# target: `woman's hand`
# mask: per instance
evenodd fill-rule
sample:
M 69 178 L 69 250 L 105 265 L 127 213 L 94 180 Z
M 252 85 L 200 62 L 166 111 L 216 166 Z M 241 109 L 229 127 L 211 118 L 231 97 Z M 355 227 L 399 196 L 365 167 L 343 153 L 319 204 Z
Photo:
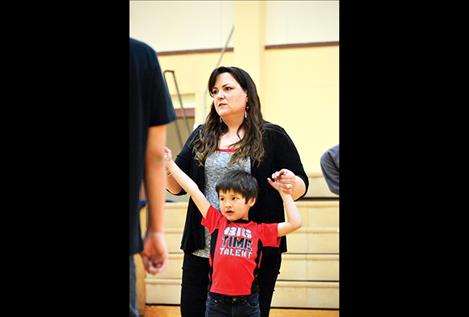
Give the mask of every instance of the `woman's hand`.
M 272 187 L 278 191 L 281 196 L 282 196 L 286 194 L 290 195 L 293 193 L 292 189 L 283 189 L 283 186 L 282 188 L 279 182 L 276 182 L 271 179 L 271 178 L 267 178 L 268 182 Z
M 291 171 L 287 169 L 282 169 L 279 171 L 277 171 L 271 175 L 274 182 L 269 181 L 270 184 L 276 189 L 283 192 L 288 194 L 292 194 L 294 189 L 297 182 L 297 179 L 295 174 Z

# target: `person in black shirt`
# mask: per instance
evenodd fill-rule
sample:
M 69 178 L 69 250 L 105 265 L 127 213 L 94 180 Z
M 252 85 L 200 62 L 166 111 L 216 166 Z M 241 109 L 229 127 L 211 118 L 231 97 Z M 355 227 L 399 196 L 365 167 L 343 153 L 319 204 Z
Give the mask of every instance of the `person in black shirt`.
M 164 156 L 164 147 L 166 143 L 166 125 L 175 120 L 175 112 L 163 78 L 156 52 L 149 45 L 129 37 L 129 162 L 129 283 L 129 315 L 138 317 L 134 255 L 140 253 L 147 273 L 157 274 L 165 268 L 167 260 L 167 250 L 163 228 L 163 212 L 166 182 Z M 142 240 L 141 233 L 139 211 L 139 191 L 143 178 L 146 191 L 148 217 L 147 228 L 144 240 Z

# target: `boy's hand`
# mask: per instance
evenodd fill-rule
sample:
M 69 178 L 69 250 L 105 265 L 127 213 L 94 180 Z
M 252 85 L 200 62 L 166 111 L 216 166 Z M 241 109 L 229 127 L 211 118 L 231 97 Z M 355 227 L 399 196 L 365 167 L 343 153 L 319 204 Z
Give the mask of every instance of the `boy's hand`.
M 165 145 L 164 152 L 165 153 L 164 156 L 165 161 L 171 161 L 172 159 L 172 154 L 171 150 L 167 147 Z

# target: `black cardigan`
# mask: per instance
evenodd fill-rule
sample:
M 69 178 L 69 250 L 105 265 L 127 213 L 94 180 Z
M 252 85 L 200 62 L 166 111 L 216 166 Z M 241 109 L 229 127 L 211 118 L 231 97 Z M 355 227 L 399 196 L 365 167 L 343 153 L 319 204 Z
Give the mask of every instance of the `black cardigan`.
M 306 186 L 306 193 L 309 185 L 308 178 L 304 170 L 297 150 L 293 142 L 284 129 L 277 125 L 264 121 L 264 135 L 263 139 L 264 145 L 265 155 L 263 160 L 258 167 L 251 159 L 251 174 L 257 179 L 259 186 L 259 192 L 256 204 L 249 210 L 249 219 L 258 223 L 276 223 L 285 221 L 283 203 L 281 198 L 278 192 L 268 184 L 267 180 L 274 172 L 284 168 L 291 170 L 294 174 L 302 179 Z M 204 229 L 201 223 L 202 216 L 191 198 L 188 205 L 184 230 L 181 245 L 181 249 L 191 254 L 194 250 L 204 248 L 205 244 L 204 233 Z M 177 157 L 175 162 L 185 173 L 195 181 L 203 193 L 205 182 L 205 176 L 204 167 L 200 165 L 195 159 L 192 152 L 192 144 L 195 138 L 203 126 L 201 125 L 192 132 L 181 151 Z M 265 248 L 264 254 L 276 254 L 287 251 L 286 242 L 286 238 L 282 236 L 280 248 Z M 175 195 L 185 194 L 184 189 Z

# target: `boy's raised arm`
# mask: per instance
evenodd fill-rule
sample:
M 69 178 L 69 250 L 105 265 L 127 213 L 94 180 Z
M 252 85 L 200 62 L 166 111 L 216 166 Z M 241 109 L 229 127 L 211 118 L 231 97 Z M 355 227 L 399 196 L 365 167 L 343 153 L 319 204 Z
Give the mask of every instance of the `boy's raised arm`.
M 195 182 L 180 169 L 177 165 L 172 159 L 171 149 L 170 151 L 166 146 L 165 149 L 165 159 L 167 164 L 166 166 L 168 174 L 172 175 L 173 177 L 185 191 L 189 194 L 201 213 L 204 218 L 210 206 L 209 202 L 200 190 Z
M 288 189 L 287 191 L 282 190 L 275 182 L 268 178 L 269 184 L 278 191 L 284 203 L 285 208 L 287 215 L 287 221 L 278 224 L 278 237 L 284 236 L 290 233 L 299 229 L 302 225 L 302 221 L 297 207 L 291 195 L 292 189 Z

